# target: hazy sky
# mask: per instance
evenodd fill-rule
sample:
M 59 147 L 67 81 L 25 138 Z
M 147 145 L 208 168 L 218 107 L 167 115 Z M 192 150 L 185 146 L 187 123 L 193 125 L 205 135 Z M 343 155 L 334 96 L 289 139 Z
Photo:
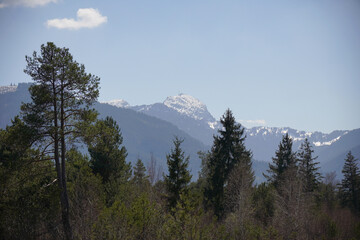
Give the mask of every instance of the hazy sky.
M 259 125 L 296 128 L 300 130 L 329 132 L 338 129 L 352 129 L 360 127 L 360 0 L 331 0 L 237 1 L 186 0 L 176 1 L 162 0 L 95 1 L 75 0 L 0 0 L 0 85 L 32 81 L 23 71 L 25 64 L 25 55 L 31 55 L 34 50 L 39 51 L 41 44 L 52 41 L 59 47 L 67 47 L 78 62 L 85 64 L 87 71 L 101 78 L 100 101 L 122 98 L 134 105 L 161 102 L 168 96 L 184 93 L 194 96 L 206 104 L 210 112 L 218 119 L 228 107 L 233 111 L 236 119 L 248 127 Z

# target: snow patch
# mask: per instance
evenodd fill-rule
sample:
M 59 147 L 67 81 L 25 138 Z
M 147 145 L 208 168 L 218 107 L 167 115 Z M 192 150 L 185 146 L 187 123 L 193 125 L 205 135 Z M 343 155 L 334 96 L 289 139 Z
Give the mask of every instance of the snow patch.
M 330 140 L 332 141 L 322 142 L 313 142 L 314 145 L 318 147 L 321 146 L 328 146 L 339 140 L 341 137 L 342 136 L 338 136 L 337 138 Z
M 300 138 L 290 136 L 290 137 L 294 142 L 298 141 L 302 141 L 306 139 L 299 137 Z
M 311 132 L 306 132 L 305 135 L 307 137 L 311 137 L 313 133 Z
M 284 129 L 286 130 L 281 130 L 281 133 L 284 134 L 288 133 L 288 129 Z
M 130 106 L 130 104 L 124 100 L 122 99 L 116 99 L 114 100 L 113 100 L 101 102 L 102 103 L 108 104 L 119 108 L 129 108 Z
M 170 108 L 175 110 L 181 114 L 186 115 L 193 118 L 197 120 L 203 120 L 204 117 L 202 115 L 207 112 L 208 112 L 205 104 L 204 104 L 197 99 L 189 95 L 184 94 L 180 94 L 176 96 L 167 97 L 163 104 Z
M 217 129 L 219 124 L 216 120 L 215 122 L 208 122 L 209 127 L 215 130 L 216 129 Z

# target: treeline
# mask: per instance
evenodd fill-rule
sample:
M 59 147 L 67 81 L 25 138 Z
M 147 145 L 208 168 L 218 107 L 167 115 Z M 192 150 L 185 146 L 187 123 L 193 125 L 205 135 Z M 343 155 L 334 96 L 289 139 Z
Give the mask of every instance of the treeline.
M 293 151 L 291 138 L 286 134 L 281 141 L 265 175 L 267 182 L 255 186 L 251 150 L 245 147 L 244 128 L 236 122 L 231 111 L 227 110 L 221 119 L 222 128 L 214 138 L 211 151 L 198 153 L 203 162 L 198 181 L 193 181 L 188 166 L 189 158 L 181 147 L 183 139 L 175 138 L 167 156 L 168 173 L 164 174 L 157 169 L 155 161 L 151 161 L 146 168 L 141 158 L 133 166 L 126 161 L 127 154 L 119 126 L 112 118 L 98 119 L 97 114 L 91 107 L 98 96 L 99 78 L 85 72 L 85 67 L 73 60 L 67 48 L 58 48 L 52 42 L 41 46 L 41 53 L 26 57 L 27 65 L 25 71 L 36 82 L 29 88 L 32 102 L 22 106 L 20 115 L 14 118 L 11 125 L 0 131 L 0 239 L 360 239 L 360 174 L 356 158 L 349 152 L 345 159 L 343 169 L 344 179 L 338 183 L 333 172 L 321 177 L 311 145 L 306 139 L 297 152 Z M 87 149 L 86 153 L 80 152 L 79 147 Z

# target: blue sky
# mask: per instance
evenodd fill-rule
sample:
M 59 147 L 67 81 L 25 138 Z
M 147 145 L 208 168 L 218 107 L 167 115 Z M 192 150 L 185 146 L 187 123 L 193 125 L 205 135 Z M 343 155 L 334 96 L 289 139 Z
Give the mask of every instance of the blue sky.
M 52 41 L 59 47 L 67 47 L 77 61 L 84 64 L 87 71 L 101 78 L 100 101 L 122 98 L 134 105 L 161 102 L 168 96 L 184 93 L 194 96 L 206 104 L 210 112 L 218 119 L 228 107 L 232 110 L 237 120 L 247 127 L 258 125 L 295 128 L 301 130 L 330 132 L 337 129 L 352 129 L 360 127 L 360 2 L 356 0 L 340 0 L 259 1 L 255 0 L 239 1 L 184 0 L 180 1 L 158 0 L 147 1 L 133 0 L 124 1 L 46 0 L 0 0 L 0 85 L 32 81 L 23 71 L 25 64 L 25 55 L 30 55 L 34 50 L 39 51 L 41 44 Z

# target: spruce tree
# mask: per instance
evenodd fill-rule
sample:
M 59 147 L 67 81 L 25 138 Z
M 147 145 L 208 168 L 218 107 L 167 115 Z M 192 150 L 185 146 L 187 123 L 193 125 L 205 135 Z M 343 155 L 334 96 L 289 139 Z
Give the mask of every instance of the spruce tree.
M 321 176 L 319 172 L 318 171 L 320 167 L 316 166 L 320 163 L 314 161 L 318 158 L 316 157 L 318 156 L 314 157 L 312 155 L 314 151 L 311 147 L 310 143 L 307 138 L 306 138 L 304 142 L 301 144 L 300 149 L 297 155 L 298 155 L 298 159 L 299 169 L 300 176 L 303 182 L 305 192 L 313 192 L 314 190 L 318 188 L 320 182 Z
M 22 106 L 22 113 L 24 121 L 27 125 L 36 131 L 37 135 L 36 143 L 44 154 L 51 156 L 54 161 L 57 174 L 57 181 L 60 192 L 60 199 L 63 225 L 66 239 L 73 239 L 72 230 L 69 219 L 69 212 L 70 214 L 66 180 L 66 160 L 67 144 L 71 139 L 74 134 L 79 132 L 79 127 L 94 119 L 96 116 L 88 106 L 95 102 L 99 94 L 98 88 L 99 82 L 99 78 L 85 72 L 85 67 L 74 61 L 72 56 L 67 48 L 57 48 L 54 43 L 48 42 L 47 45 L 42 45 L 40 56 L 35 51 L 31 57 L 26 56 L 27 65 L 24 72 L 31 76 L 35 83 L 29 89 L 31 96 L 32 102 Z
M 357 161 L 351 153 L 351 151 L 349 151 L 346 157 L 342 172 L 344 176 L 341 183 L 340 191 L 342 204 L 358 211 L 360 211 L 360 175 L 359 168 L 357 164 Z
M 181 143 L 184 141 L 175 136 L 175 140 L 173 141 L 174 149 L 171 149 L 171 153 L 166 156 L 167 160 L 168 170 L 168 175 L 165 176 L 165 185 L 167 190 L 168 196 L 168 204 L 170 209 L 174 208 L 179 200 L 182 193 L 186 193 L 189 184 L 191 179 L 190 173 L 188 169 L 189 157 L 185 157 L 185 153 L 181 150 Z
M 138 159 L 134 167 L 134 175 L 133 180 L 135 184 L 135 185 L 140 186 L 146 181 L 148 181 L 148 176 L 146 174 L 146 169 L 141 159 Z
M 292 150 L 292 141 L 287 132 L 283 137 L 281 143 L 280 141 L 279 147 L 275 154 L 275 157 L 271 158 L 273 163 L 269 163 L 269 168 L 267 171 L 269 175 L 264 174 L 264 175 L 270 183 L 274 184 L 275 188 L 278 188 L 280 183 L 284 180 L 284 173 L 288 170 L 292 170 L 296 168 L 296 156 L 294 152 Z
M 217 217 L 222 217 L 224 210 L 224 188 L 228 181 L 229 175 L 236 166 L 240 165 L 244 172 L 247 172 L 248 180 L 252 185 L 253 179 L 252 165 L 251 158 L 251 152 L 247 150 L 244 144 L 245 137 L 244 134 L 244 129 L 240 124 L 236 123 L 231 111 L 228 109 L 220 120 L 223 128 L 218 131 L 219 135 L 214 137 L 214 142 L 206 164 L 207 170 L 207 184 L 204 191 L 206 206 L 213 209 Z

